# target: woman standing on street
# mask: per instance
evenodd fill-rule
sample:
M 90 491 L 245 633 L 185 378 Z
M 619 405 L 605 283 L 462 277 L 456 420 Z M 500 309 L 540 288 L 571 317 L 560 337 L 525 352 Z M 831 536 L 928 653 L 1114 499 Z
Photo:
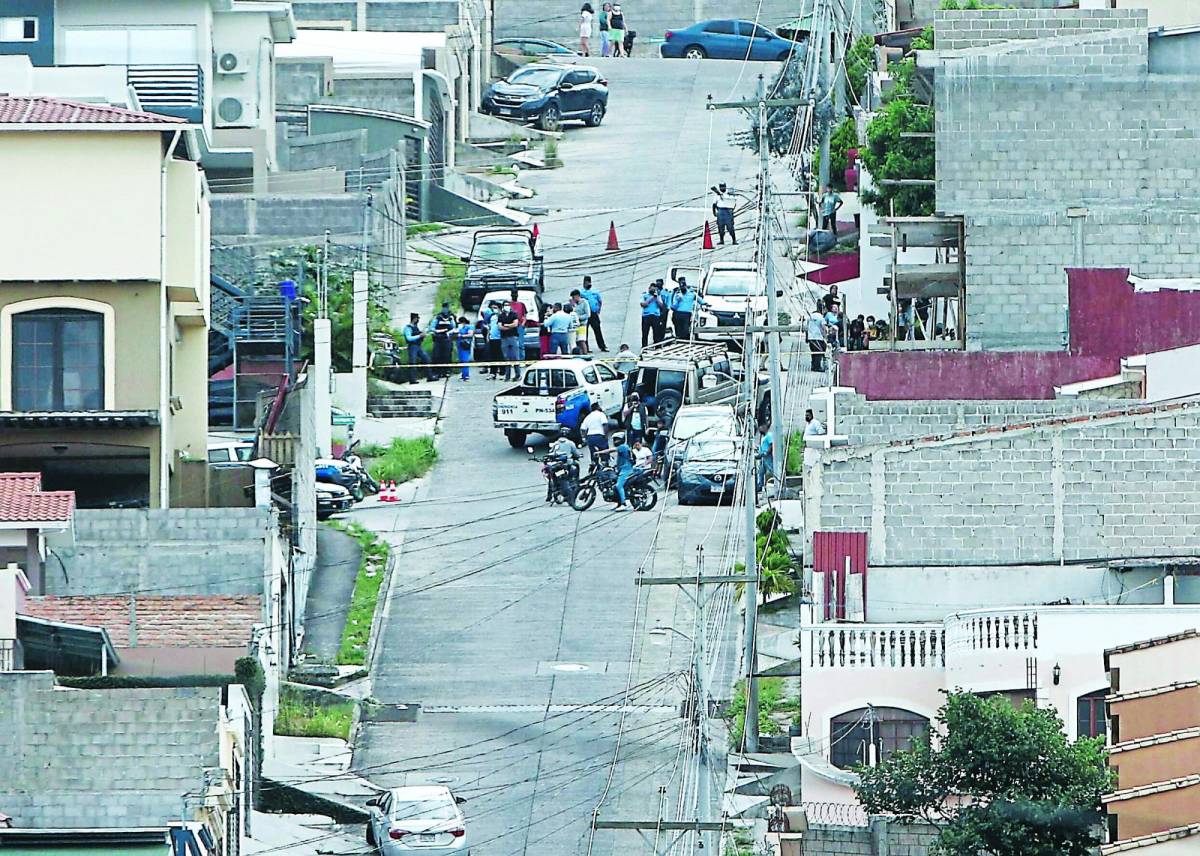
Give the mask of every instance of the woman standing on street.
M 602 6 L 599 16 L 599 28 L 601 44 L 601 56 L 606 57 L 610 56 L 609 25 L 609 20 L 611 13 L 611 3 L 605 2 Z
M 580 36 L 580 51 L 582 55 L 586 57 L 590 56 L 590 48 L 589 44 L 592 33 L 592 24 L 594 13 L 591 4 L 585 2 L 581 8 L 579 38 Z
M 609 17 L 609 37 L 612 44 L 612 57 L 621 57 L 626 55 L 624 50 L 625 22 L 620 4 L 615 4 L 612 9 L 612 13 Z

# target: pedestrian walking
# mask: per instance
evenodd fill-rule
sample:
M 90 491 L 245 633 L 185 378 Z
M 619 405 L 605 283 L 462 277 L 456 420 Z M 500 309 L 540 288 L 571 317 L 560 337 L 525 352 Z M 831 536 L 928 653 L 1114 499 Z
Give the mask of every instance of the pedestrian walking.
M 518 316 L 512 307 L 510 301 L 504 301 L 499 317 L 501 353 L 502 359 L 505 363 L 504 370 L 504 380 L 511 382 L 520 379 L 521 368 L 520 363 L 521 357 L 520 352 L 522 340 Z
M 575 289 L 570 293 L 571 307 L 576 317 L 577 325 L 575 332 L 576 347 L 578 354 L 588 354 L 588 333 L 591 311 L 590 304 L 583 298 L 580 289 Z
M 570 338 L 573 333 L 575 325 L 574 315 L 564 308 L 562 304 L 555 303 L 546 325 L 550 335 L 549 353 L 566 355 L 570 354 Z
M 489 374 L 492 379 L 496 379 L 502 376 L 502 368 L 500 364 L 503 358 L 501 347 L 500 305 L 494 301 L 490 305 L 491 311 L 487 319 L 487 357 L 490 363 Z
M 600 313 L 602 306 L 602 298 L 599 292 L 594 289 L 591 276 L 584 276 L 582 288 L 580 294 L 588 303 L 590 311 L 588 325 L 594 334 L 598 348 L 602 352 L 608 352 L 601 327 Z
M 451 341 L 456 325 L 456 319 L 451 311 L 449 302 L 443 302 L 441 310 L 435 317 L 430 330 L 432 335 L 433 349 L 434 379 L 441 379 L 447 377 L 450 373 L 449 365 L 452 361 L 451 352 Z
M 624 46 L 625 28 L 626 30 L 625 18 L 620 4 L 614 4 L 609 17 L 609 36 L 613 57 L 622 57 L 627 56 Z
M 581 9 L 579 29 L 580 51 L 581 55 L 585 57 L 590 56 L 590 41 L 592 33 L 592 25 L 594 16 L 594 12 L 590 3 L 584 3 Z
M 823 372 L 826 346 L 826 335 L 824 315 L 821 303 L 818 303 L 808 318 L 806 328 L 806 337 L 811 351 L 811 372 Z
M 406 354 L 409 367 L 409 384 L 418 384 L 418 376 L 423 366 L 427 380 L 433 380 L 429 367 L 430 360 L 423 348 L 425 334 L 420 324 L 420 317 L 418 313 L 410 313 L 410 322 L 402 330 L 406 344 Z
M 725 243 L 726 232 L 730 237 L 733 245 L 737 244 L 734 214 L 736 203 L 735 195 L 729 192 L 725 182 L 721 182 L 718 186 L 710 188 L 715 195 L 712 211 L 716 221 L 720 245 Z
M 642 310 L 641 331 L 641 340 L 643 349 L 653 335 L 655 341 L 661 341 L 661 335 L 659 335 L 659 325 L 663 322 L 666 309 L 665 304 L 660 295 L 657 284 L 651 284 L 647 291 L 642 294 L 640 305 Z
M 645 438 L 648 425 L 646 406 L 642 403 L 639 393 L 634 392 L 629 395 L 628 401 L 622 411 L 622 423 L 626 430 L 628 440 L 641 440 Z
M 458 361 L 461 366 L 461 380 L 465 382 L 470 380 L 470 363 L 472 362 L 475 339 L 473 327 L 465 316 L 459 316 L 458 325 L 455 335 L 455 339 Z
M 580 424 L 580 431 L 589 450 L 592 470 L 599 466 L 599 455 L 608 445 L 606 434 L 608 425 L 608 419 L 599 402 L 592 402 L 589 411 Z
M 687 340 L 691 339 L 691 327 L 696 300 L 696 294 L 691 291 L 685 277 L 679 277 L 678 282 L 678 288 L 674 293 L 671 300 L 672 318 L 676 339 Z
M 609 20 L 611 12 L 612 4 L 605 1 L 602 5 L 599 15 L 599 31 L 601 46 L 601 56 L 606 57 L 610 56 Z
M 528 312 L 528 308 L 524 302 L 519 298 L 518 290 L 514 288 L 510 293 L 510 302 L 511 308 L 518 317 L 518 335 L 521 359 L 523 359 L 524 355 L 524 346 Z
M 821 228 L 831 231 L 836 240 L 837 234 L 837 223 L 836 216 L 838 211 L 844 203 L 839 195 L 826 185 L 823 189 L 819 199 L 820 220 Z

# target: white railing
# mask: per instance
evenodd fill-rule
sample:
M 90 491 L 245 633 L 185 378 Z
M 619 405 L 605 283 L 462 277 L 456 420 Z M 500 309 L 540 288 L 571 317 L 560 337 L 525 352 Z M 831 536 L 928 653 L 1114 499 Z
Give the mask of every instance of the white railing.
M 854 625 L 829 624 L 801 627 L 801 654 L 808 667 L 819 669 L 850 668 L 922 668 L 939 669 L 945 667 L 945 632 L 941 624 L 874 624 Z
M 1017 609 L 1019 610 L 993 610 L 955 614 L 946 619 L 947 634 L 951 645 L 956 652 L 973 651 L 1032 651 L 1039 648 L 1038 611 Z

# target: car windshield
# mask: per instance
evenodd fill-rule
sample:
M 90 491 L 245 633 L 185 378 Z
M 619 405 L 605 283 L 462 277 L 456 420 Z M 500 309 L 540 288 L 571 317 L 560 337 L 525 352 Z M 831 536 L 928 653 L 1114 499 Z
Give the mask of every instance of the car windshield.
M 718 461 L 737 460 L 740 456 L 738 444 L 730 440 L 694 440 L 689 445 L 687 451 L 687 461 Z
M 727 433 L 732 430 L 731 420 L 727 414 L 694 414 L 680 413 L 674 423 L 672 432 L 677 439 L 684 440 L 692 438 L 704 433 L 714 433 L 718 430 L 722 430 Z
M 453 820 L 458 816 L 454 804 L 440 800 L 424 800 L 422 801 L 402 801 L 395 804 L 392 810 L 392 818 L 399 820 L 424 820 L 438 821 Z
M 529 259 L 532 254 L 527 240 L 521 238 L 512 240 L 504 240 L 480 242 L 475 246 L 472 257 L 472 261 L 498 262 L 521 261 Z
M 710 274 L 705 286 L 705 296 L 748 296 L 759 291 L 758 274 L 754 271 L 715 271 Z
M 546 68 L 528 67 L 518 71 L 508 78 L 508 82 L 513 83 L 532 85 L 541 88 L 552 87 L 557 83 L 561 74 L 561 70 L 554 68 Z

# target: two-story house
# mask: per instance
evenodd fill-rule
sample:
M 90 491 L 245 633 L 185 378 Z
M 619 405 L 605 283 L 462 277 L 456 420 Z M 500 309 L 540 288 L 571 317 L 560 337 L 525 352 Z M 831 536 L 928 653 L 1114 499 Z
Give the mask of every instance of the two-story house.
M 127 0 L 15 0 L 0 7 L 0 92 L 99 101 L 187 119 L 200 128 L 196 138 L 208 177 L 259 183 L 264 190 L 267 173 L 275 167 L 275 127 L 274 44 L 290 41 L 296 33 L 290 3 L 271 0 L 171 0 L 147 4 Z
M 47 490 L 74 489 L 80 508 L 119 505 L 166 507 L 183 487 L 181 461 L 205 459 L 207 431 L 207 336 L 209 305 L 209 205 L 194 131 L 185 120 L 151 113 L 44 98 L 0 97 L 0 438 L 0 469 L 40 473 Z

